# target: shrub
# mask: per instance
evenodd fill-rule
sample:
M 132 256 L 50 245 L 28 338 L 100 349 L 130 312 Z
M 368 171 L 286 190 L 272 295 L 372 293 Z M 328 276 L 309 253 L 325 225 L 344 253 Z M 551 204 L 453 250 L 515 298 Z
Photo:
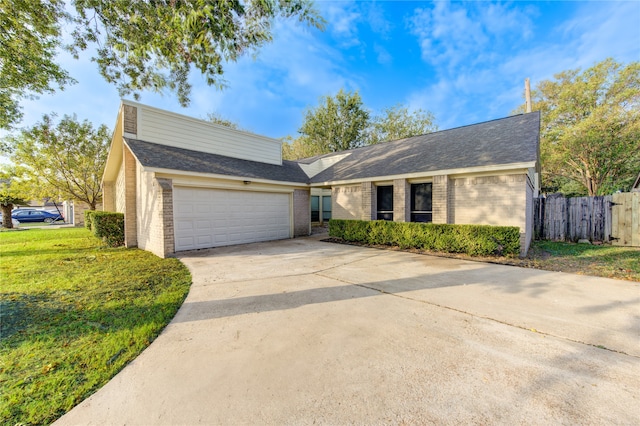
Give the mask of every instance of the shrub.
M 113 247 L 124 245 L 124 216 L 122 213 L 118 213 L 98 211 L 94 211 L 90 216 L 91 220 L 91 228 L 93 232 L 97 237 L 102 239 L 108 246 Z
M 93 210 L 86 210 L 84 213 L 84 224 L 86 229 L 91 230 L 92 230 L 92 226 L 93 214 L 97 212 Z
M 331 219 L 329 223 L 329 235 L 346 241 L 370 244 L 397 246 L 404 249 L 413 248 L 452 253 L 463 253 L 473 256 L 502 255 L 518 255 L 520 250 L 520 228 L 507 226 L 471 225 L 439 224 L 427 223 L 407 223 L 384 221 L 368 221 Z

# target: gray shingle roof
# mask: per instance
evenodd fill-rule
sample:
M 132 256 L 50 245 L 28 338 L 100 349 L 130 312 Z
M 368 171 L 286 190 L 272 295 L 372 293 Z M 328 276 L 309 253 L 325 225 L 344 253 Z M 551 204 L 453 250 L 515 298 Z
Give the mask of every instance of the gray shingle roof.
M 143 167 L 158 168 L 194 172 L 215 174 L 257 179 L 262 179 L 287 182 L 308 183 L 309 179 L 297 163 L 284 160 L 282 166 L 240 159 L 152 143 L 134 139 L 124 138 L 127 144 Z
M 536 161 L 538 156 L 540 113 L 534 112 L 428 134 L 351 150 L 350 155 L 312 178 L 311 183 L 347 180 L 454 169 Z
M 404 139 L 346 151 L 349 155 L 332 166 L 309 179 L 298 164 L 309 164 L 320 158 L 325 158 L 344 153 L 327 154 L 294 162 L 284 160 L 282 166 L 234 158 L 125 138 L 127 144 L 144 167 L 224 175 L 255 179 L 302 183 L 316 183 L 408 174 L 453 169 L 538 161 L 540 117 L 539 111 Z

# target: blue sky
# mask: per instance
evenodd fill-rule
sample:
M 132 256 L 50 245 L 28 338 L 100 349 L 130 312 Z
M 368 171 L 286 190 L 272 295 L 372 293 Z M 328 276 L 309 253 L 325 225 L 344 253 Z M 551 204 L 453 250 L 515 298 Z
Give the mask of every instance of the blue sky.
M 359 91 L 366 106 L 374 112 L 399 103 L 432 111 L 441 130 L 507 116 L 522 102 L 523 80 L 529 76 L 533 85 L 564 70 L 587 67 L 610 56 L 622 63 L 640 60 L 640 2 L 529 2 L 521 1 L 498 3 L 485 1 L 461 2 L 382 1 L 374 2 L 317 1 L 316 6 L 329 24 L 324 32 L 290 21 L 276 22 L 273 41 L 258 52 L 226 65 L 227 90 L 221 91 L 207 86 L 197 73 L 192 74 L 191 81 L 194 87 L 191 106 L 182 109 L 173 94 L 142 93 L 141 103 L 200 118 L 213 111 L 253 132 L 276 138 L 297 134 L 306 109 L 318 105 L 319 96 L 335 94 L 340 88 Z M 62 54 L 59 60 L 79 82 L 64 91 L 23 102 L 25 116 L 21 126 L 32 126 L 44 113 L 75 114 L 96 124 L 114 125 L 119 104 L 117 90 L 102 80 L 88 52 L 79 61 Z

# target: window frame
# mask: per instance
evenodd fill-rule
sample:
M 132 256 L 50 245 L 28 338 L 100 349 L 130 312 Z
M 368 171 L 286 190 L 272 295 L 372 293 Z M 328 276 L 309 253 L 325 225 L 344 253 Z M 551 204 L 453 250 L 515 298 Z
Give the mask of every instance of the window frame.
M 376 187 L 376 219 L 381 220 L 394 221 L 394 204 L 393 200 L 394 186 L 392 185 L 381 185 Z M 389 196 L 389 192 L 390 190 L 390 209 L 381 209 L 381 205 L 386 203 L 383 201 L 389 201 L 389 199 L 385 200 L 384 198 Z M 383 207 L 389 207 L 389 205 L 387 205 Z
M 410 222 L 429 223 L 433 222 L 433 182 L 417 182 L 415 183 L 411 183 L 410 188 Z M 422 186 L 429 186 L 429 195 L 428 204 L 426 207 L 431 207 L 431 210 L 416 210 L 416 197 L 417 189 Z M 417 220 L 419 216 L 423 217 L 427 220 Z

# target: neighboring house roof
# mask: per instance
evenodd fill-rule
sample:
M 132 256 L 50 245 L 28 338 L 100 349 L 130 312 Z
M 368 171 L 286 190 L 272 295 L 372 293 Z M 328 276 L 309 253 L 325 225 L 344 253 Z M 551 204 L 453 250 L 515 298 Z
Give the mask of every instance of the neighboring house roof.
M 297 163 L 284 160 L 282 166 L 240 159 L 152 143 L 129 138 L 124 138 L 131 151 L 143 167 L 191 172 L 223 175 L 277 181 L 301 183 L 308 183 L 308 178 Z
M 536 162 L 538 158 L 540 119 L 540 112 L 534 112 L 428 134 L 312 158 L 300 161 L 306 164 L 333 155 L 351 154 L 340 161 L 311 178 L 311 183 L 352 180 L 374 177 L 401 175 L 477 167 Z

